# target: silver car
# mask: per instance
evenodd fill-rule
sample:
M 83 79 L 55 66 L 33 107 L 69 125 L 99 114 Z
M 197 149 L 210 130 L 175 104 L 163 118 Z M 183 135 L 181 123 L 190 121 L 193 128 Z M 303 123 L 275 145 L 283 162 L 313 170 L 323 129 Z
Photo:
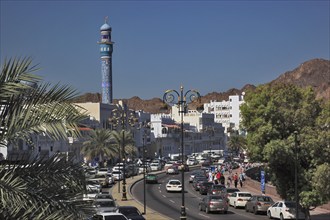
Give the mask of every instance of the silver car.
M 268 196 L 260 195 L 253 195 L 246 203 L 245 208 L 246 212 L 254 212 L 252 213 L 257 214 L 260 212 L 267 213 L 267 209 L 274 204 L 274 202 L 272 198 Z
M 205 211 L 206 213 L 215 212 L 221 212 L 225 214 L 226 214 L 228 210 L 228 206 L 227 198 L 224 197 L 220 195 L 208 195 L 202 199 L 199 204 L 199 210 L 201 211 Z

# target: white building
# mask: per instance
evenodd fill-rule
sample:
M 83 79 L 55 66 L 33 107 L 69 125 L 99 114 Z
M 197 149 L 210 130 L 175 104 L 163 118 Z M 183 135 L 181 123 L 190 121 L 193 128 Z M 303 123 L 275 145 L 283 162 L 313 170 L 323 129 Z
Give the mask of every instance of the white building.
M 212 101 L 209 103 L 205 103 L 204 106 L 204 112 L 214 114 L 214 121 L 217 123 L 221 123 L 225 128 L 225 133 L 229 133 L 230 128 L 231 129 L 239 131 L 240 129 L 241 116 L 240 111 L 240 107 L 244 102 L 244 93 L 243 91 L 242 95 L 237 95 L 229 96 L 229 100 L 227 101 Z

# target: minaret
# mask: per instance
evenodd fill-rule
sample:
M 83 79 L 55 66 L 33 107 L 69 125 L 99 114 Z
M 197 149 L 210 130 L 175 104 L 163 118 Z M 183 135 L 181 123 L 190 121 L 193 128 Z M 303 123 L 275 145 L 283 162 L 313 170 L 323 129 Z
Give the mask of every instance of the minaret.
M 105 24 L 102 25 L 100 29 L 101 37 L 101 41 L 97 43 L 100 44 L 101 69 L 102 79 L 102 103 L 109 104 L 113 103 L 113 95 L 112 74 L 112 58 L 113 46 L 113 42 L 111 42 L 111 30 L 112 30 L 108 23 L 108 17 L 106 17 L 105 20 Z

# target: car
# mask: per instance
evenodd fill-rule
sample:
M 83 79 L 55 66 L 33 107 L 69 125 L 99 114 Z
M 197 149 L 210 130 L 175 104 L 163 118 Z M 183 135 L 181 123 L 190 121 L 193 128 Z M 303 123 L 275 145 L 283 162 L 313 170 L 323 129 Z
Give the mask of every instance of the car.
M 115 181 L 122 180 L 124 175 L 122 171 L 120 170 L 118 171 L 112 171 L 112 175 Z
M 96 210 L 96 212 L 100 213 L 103 212 L 114 212 L 118 209 L 117 205 L 113 199 L 95 199 L 93 204 Z
M 190 173 L 189 182 L 192 183 L 194 178 L 196 177 L 194 176 L 202 176 L 206 177 L 205 174 L 205 172 L 201 170 L 195 170 Z
M 222 194 L 223 196 L 223 193 L 226 187 L 223 185 L 215 184 L 213 185 L 212 185 L 209 189 L 208 193 L 214 195 L 220 195 Z
M 220 195 L 208 195 L 202 199 L 199 203 L 199 210 L 201 211 L 205 211 L 206 213 L 213 212 L 221 212 L 226 214 L 228 210 L 228 203 L 226 198 Z
M 234 193 L 235 192 L 240 192 L 240 190 L 236 188 L 225 188 L 222 193 L 223 195 L 224 196 L 228 198 L 230 194 Z
M 270 219 L 272 218 L 287 219 L 296 219 L 296 203 L 293 201 L 279 201 L 275 203 L 272 206 L 267 209 L 267 215 Z M 298 215 L 298 219 L 305 219 L 305 216 L 300 206 L 299 205 Z
M 209 180 L 205 177 L 200 176 L 196 176 L 193 181 L 192 186 L 196 191 L 199 191 L 200 187 L 200 185 L 202 182 L 206 182 Z
M 158 162 L 152 162 L 150 165 L 151 171 L 157 171 L 161 170 L 161 164 Z
M 100 193 L 95 195 L 95 199 L 109 199 L 114 200 L 111 194 L 107 193 Z
M 262 195 L 253 195 L 246 203 L 245 208 L 246 212 L 254 212 L 252 213 L 257 214 L 260 212 L 267 213 L 267 209 L 274 204 L 274 202 L 272 198 L 268 196 Z
M 128 219 L 133 220 L 145 220 L 144 216 L 141 213 L 135 206 L 119 206 L 117 212 L 124 214 Z
M 129 220 L 126 216 L 121 213 L 115 212 L 105 212 L 103 213 L 98 213 L 94 215 L 91 219 L 94 220 Z
M 186 164 L 182 164 L 182 163 L 178 166 L 178 170 L 180 171 L 183 170 L 184 172 L 188 172 L 189 170 L 189 166 Z
M 178 167 L 176 166 L 171 166 L 166 169 L 166 174 L 178 174 L 179 172 Z
M 157 184 L 158 183 L 158 179 L 157 175 L 153 174 L 147 174 L 145 178 L 146 178 L 146 183 L 156 183 Z
M 108 172 L 108 168 L 99 168 L 97 172 L 97 174 L 107 174 Z
M 200 183 L 199 188 L 199 193 L 202 195 L 206 195 L 208 193 L 210 186 L 211 188 L 214 184 L 213 182 L 203 181 L 205 182 Z
M 166 191 L 169 192 L 181 192 L 182 190 L 182 185 L 180 181 L 180 180 L 175 179 L 171 179 L 167 182 L 166 187 Z
M 234 208 L 241 207 L 245 207 L 247 200 L 251 198 L 252 196 L 253 195 L 249 192 L 234 192 L 228 196 L 229 201 L 229 205 L 233 206 Z

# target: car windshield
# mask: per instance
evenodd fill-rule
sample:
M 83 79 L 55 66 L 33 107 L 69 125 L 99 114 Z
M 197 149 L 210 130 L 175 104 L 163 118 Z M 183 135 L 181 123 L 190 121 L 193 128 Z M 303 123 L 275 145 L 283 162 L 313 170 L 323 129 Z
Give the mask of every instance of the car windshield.
M 289 208 L 295 208 L 295 203 L 293 202 L 285 202 L 285 206 Z
M 115 205 L 114 201 L 96 201 L 95 204 L 97 207 L 115 207 Z
M 179 181 L 170 181 L 169 184 L 174 185 L 181 185 L 181 182 Z
M 258 197 L 257 200 L 263 202 L 273 202 L 273 200 L 269 197 Z
M 140 215 L 139 211 L 135 208 L 123 208 L 121 209 L 120 207 L 119 212 L 120 212 L 126 216 L 128 217 L 129 216 L 133 216 Z
M 225 188 L 225 186 L 221 185 L 215 185 L 214 184 L 213 189 L 220 190 Z
M 224 198 L 221 196 L 212 196 L 211 195 L 210 200 L 221 200 Z
M 232 188 L 228 188 L 225 190 L 229 193 L 238 192 L 239 190 L 240 189 Z
M 107 220 L 126 220 L 126 218 L 124 216 L 120 215 L 114 215 L 110 216 L 105 216 L 104 219 Z
M 249 193 L 238 193 L 238 196 L 241 197 L 251 197 L 253 196 Z

